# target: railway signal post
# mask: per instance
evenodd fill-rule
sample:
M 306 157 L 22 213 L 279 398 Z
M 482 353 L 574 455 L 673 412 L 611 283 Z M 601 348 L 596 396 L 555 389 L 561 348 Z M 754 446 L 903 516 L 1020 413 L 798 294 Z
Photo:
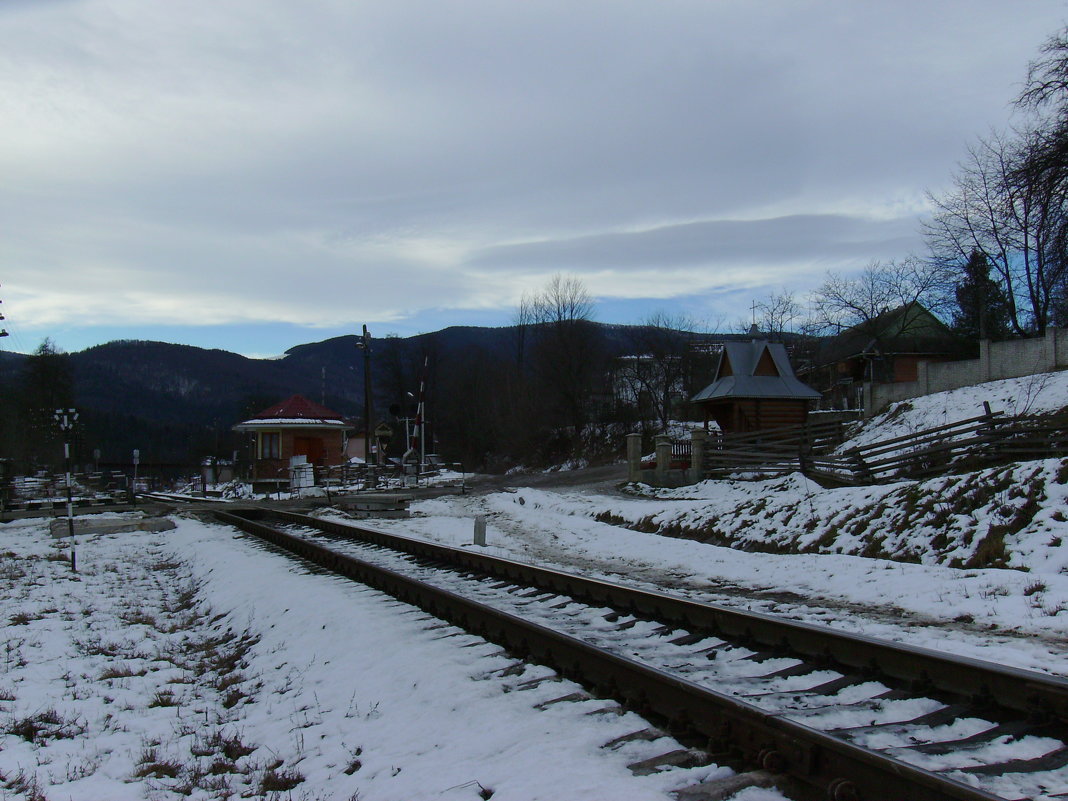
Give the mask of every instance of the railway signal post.
M 68 526 L 68 533 L 71 550 L 71 566 L 72 572 L 77 572 L 76 557 L 76 547 L 73 521 L 72 498 L 72 477 L 70 447 L 72 431 L 78 419 L 78 412 L 74 409 L 57 409 L 54 413 L 54 419 L 63 435 L 64 447 L 66 498 L 66 506 Z

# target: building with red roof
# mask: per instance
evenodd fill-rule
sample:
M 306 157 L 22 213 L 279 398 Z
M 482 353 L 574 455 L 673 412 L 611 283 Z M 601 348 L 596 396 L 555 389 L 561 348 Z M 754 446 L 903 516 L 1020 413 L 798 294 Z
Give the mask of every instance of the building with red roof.
M 285 478 L 292 456 L 304 456 L 309 464 L 317 466 L 334 466 L 344 462 L 345 434 L 354 427 L 339 414 L 300 395 L 293 396 L 233 426 L 233 430 L 250 433 L 254 436 L 252 480 L 272 480 Z

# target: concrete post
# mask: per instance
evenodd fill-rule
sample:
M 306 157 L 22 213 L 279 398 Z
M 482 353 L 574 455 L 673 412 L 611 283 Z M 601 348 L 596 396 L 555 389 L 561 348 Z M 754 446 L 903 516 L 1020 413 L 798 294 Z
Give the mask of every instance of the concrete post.
M 473 544 L 477 546 L 486 546 L 486 517 L 482 515 L 476 516 L 474 521 Z
M 928 371 L 929 363 L 925 361 L 919 361 L 917 365 L 917 380 L 923 395 L 930 394 L 929 372 Z
M 863 385 L 863 418 L 869 418 L 875 415 L 874 403 L 875 405 L 873 382 L 867 380 Z
M 704 429 L 694 429 L 691 433 L 691 451 L 690 474 L 690 481 L 696 483 L 702 480 L 703 476 L 703 467 L 705 446 L 708 434 Z
M 628 467 L 628 481 L 632 482 L 636 482 L 640 481 L 641 442 L 642 438 L 640 434 L 633 433 L 626 435 L 626 451 Z
M 980 345 L 979 364 L 979 382 L 983 383 L 991 380 L 991 341 L 988 339 L 981 339 L 979 345 Z
M 672 447 L 671 438 L 665 435 L 658 435 L 655 439 L 656 471 L 657 483 L 661 485 L 665 483 L 667 472 L 670 468 Z
M 1047 371 L 1053 371 L 1057 369 L 1058 365 L 1057 342 L 1057 337 L 1058 329 L 1053 326 L 1048 326 L 1045 331 L 1046 343 L 1047 367 Z

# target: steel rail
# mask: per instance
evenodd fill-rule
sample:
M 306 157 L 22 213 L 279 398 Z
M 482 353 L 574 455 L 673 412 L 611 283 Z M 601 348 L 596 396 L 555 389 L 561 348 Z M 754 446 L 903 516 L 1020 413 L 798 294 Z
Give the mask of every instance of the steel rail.
M 694 601 L 654 591 L 636 589 L 511 560 L 289 512 L 253 509 L 255 518 L 267 514 L 336 535 L 352 537 L 415 555 L 494 575 L 658 620 L 691 627 L 735 641 L 805 658 L 822 665 L 832 665 L 905 684 L 916 690 L 925 689 L 968 699 L 984 706 L 995 706 L 1019 712 L 1034 718 L 1068 724 L 1068 679 L 861 635 L 759 613 Z
M 674 732 L 704 738 L 711 756 L 740 757 L 744 762 L 778 774 L 784 774 L 834 801 L 1000 801 L 1004 799 L 900 761 L 867 750 L 661 670 L 603 650 L 581 640 L 367 562 L 273 528 L 251 518 L 263 516 L 263 510 L 235 514 L 215 510 L 214 517 L 333 572 L 382 591 L 509 649 L 513 653 L 545 664 L 601 694 L 618 699 L 641 714 L 663 719 Z

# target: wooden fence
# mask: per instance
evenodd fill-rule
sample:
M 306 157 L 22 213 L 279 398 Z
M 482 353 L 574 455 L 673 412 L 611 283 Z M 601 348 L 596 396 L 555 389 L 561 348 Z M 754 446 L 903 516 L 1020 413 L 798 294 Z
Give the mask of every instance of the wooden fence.
M 712 474 L 722 471 L 736 472 L 740 469 L 762 466 L 784 472 L 798 471 L 798 458 L 803 455 L 811 459 L 820 457 L 831 452 L 835 447 L 843 442 L 845 427 L 841 421 L 829 421 L 798 427 L 778 428 L 740 434 L 730 434 L 711 437 L 706 441 L 704 456 L 704 472 Z
M 826 423 L 791 429 L 781 429 L 709 438 L 705 445 L 702 475 L 706 478 L 722 478 L 741 474 L 764 478 L 799 472 L 826 484 L 864 485 L 908 478 L 920 478 L 1014 461 L 1068 455 L 1068 417 L 1036 416 L 1007 417 L 997 411 L 969 419 L 855 447 L 844 452 L 834 451 L 842 444 L 845 431 L 841 423 Z M 681 458 L 673 446 L 673 458 Z

